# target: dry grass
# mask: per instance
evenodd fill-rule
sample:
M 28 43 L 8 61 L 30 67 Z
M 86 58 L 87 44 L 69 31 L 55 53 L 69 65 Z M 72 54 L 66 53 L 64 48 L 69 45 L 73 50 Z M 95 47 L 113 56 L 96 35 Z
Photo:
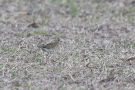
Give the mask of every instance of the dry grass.
M 134 90 L 135 86 L 135 69 L 134 71 L 135 65 L 135 28 L 134 13 L 135 8 L 133 4 L 131 4 L 131 0 L 128 1 L 124 0 L 114 0 L 110 1 L 100 0 L 75 0 L 77 1 L 69 0 L 21 0 L 23 1 L 16 0 L 12 1 L 8 0 L 0 0 L 0 12 L 1 18 L 0 27 L 1 27 L 0 34 L 0 90 Z M 40 43 L 46 43 L 49 39 L 55 37 L 60 37 L 61 41 L 58 48 L 55 52 L 49 53 L 43 51 L 36 46 Z M 33 22 L 36 27 L 33 26 L 31 22 Z

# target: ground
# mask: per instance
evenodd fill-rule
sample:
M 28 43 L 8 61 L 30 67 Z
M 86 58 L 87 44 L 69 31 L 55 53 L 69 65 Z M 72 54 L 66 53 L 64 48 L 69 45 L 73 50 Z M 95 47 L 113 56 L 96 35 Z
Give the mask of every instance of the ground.
M 0 54 L 0 90 L 134 90 L 135 86 L 135 20 L 135 1 L 131 0 L 0 0 Z M 38 44 L 46 44 L 50 40 L 57 37 L 61 38 L 59 45 L 55 51 L 50 53 L 42 51 L 42 49 L 37 47 Z

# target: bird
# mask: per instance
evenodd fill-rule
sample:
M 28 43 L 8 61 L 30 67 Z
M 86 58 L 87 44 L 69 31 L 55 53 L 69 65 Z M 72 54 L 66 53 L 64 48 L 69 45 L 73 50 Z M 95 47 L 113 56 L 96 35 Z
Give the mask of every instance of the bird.
M 54 50 L 58 47 L 60 40 L 60 38 L 56 38 L 55 40 L 51 42 L 46 44 L 39 45 L 37 46 L 43 50 L 43 51 L 47 52 L 51 52 L 56 51 Z

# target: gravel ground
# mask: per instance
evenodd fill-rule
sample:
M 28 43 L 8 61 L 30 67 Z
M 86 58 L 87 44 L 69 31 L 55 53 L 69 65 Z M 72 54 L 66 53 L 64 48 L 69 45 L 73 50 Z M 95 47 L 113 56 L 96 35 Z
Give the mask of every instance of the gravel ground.
M 0 33 L 0 90 L 134 90 L 135 86 L 135 20 L 135 1 L 131 0 L 0 0 L 0 28 L 1 26 Z M 36 46 L 39 44 L 44 44 L 48 43 L 51 39 L 59 37 L 61 41 L 58 47 L 55 51 L 50 53 L 42 51 L 41 49 Z

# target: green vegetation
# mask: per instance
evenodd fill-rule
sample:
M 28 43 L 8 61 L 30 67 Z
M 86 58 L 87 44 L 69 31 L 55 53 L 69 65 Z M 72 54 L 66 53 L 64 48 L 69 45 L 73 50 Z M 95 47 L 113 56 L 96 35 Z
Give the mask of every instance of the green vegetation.
M 135 7 L 134 6 L 130 6 L 128 10 L 130 13 L 135 11 Z
M 34 31 L 33 34 L 34 35 L 47 35 L 47 32 L 44 30 L 36 30 L 38 31 Z
M 69 6 L 71 11 L 70 14 L 71 12 L 72 16 L 76 16 L 78 13 L 78 7 L 77 2 L 76 4 L 74 0 L 66 0 L 66 2 Z M 64 0 L 55 0 L 53 1 L 57 4 L 62 4 L 62 1 Z
M 72 16 L 76 16 L 78 13 L 78 7 L 76 3 L 75 4 L 74 0 L 67 0 L 68 5 L 69 4 L 71 11 Z
M 33 76 L 30 74 L 26 76 L 28 77 L 26 78 L 31 78 Z
M 61 33 L 62 32 L 57 32 L 56 35 L 56 37 L 65 37 L 65 34 Z
M 53 1 L 57 4 L 61 4 L 63 0 L 55 0 Z
M 100 54 L 96 56 L 100 59 L 104 58 L 104 55 L 102 54 Z
M 13 73 L 12 71 L 11 76 L 14 77 L 18 76 L 14 71 Z
M 59 66 L 55 66 L 55 70 L 58 72 L 62 72 L 64 69 L 64 68 Z
M 19 38 L 23 38 L 23 34 L 21 33 L 20 33 L 16 35 L 17 40 Z
M 101 20 L 99 15 L 97 14 L 93 14 L 90 19 L 90 21 L 91 23 L 98 22 Z
M 135 43 L 134 43 L 131 45 L 134 50 L 135 48 Z
M 17 48 L 16 47 L 12 47 L 1 45 L 1 50 L 3 50 L 5 52 L 11 52 L 15 53 L 17 50 Z
M 134 17 L 127 17 L 127 22 L 130 23 L 134 22 Z
M 37 53 L 35 54 L 33 54 L 32 59 L 37 61 L 41 61 L 41 55 Z

